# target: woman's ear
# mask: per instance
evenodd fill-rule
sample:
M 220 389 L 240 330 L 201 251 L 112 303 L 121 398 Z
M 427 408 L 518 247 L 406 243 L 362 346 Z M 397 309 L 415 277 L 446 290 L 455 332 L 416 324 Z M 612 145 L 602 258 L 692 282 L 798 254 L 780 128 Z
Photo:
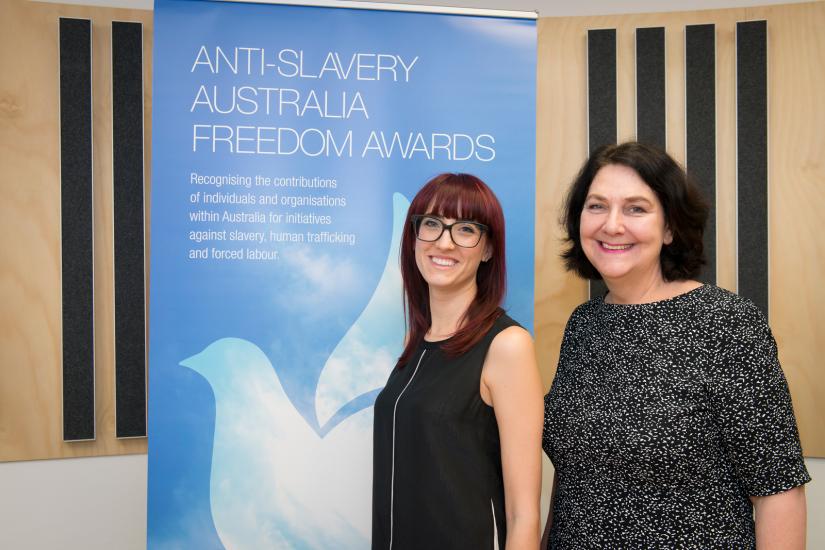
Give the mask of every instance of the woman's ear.
M 493 249 L 491 245 L 487 244 L 486 243 L 484 252 L 482 256 L 482 262 L 486 262 L 492 257 L 493 253 Z
M 666 245 L 670 245 L 673 241 L 673 235 L 671 229 L 667 227 L 666 226 L 663 238 L 663 244 Z

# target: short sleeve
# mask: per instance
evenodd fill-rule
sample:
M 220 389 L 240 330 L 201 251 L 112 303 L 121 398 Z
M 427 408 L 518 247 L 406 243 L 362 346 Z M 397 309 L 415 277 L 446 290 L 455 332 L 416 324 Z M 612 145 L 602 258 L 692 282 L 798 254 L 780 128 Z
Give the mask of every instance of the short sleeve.
M 778 360 L 776 343 L 765 319 L 753 304 L 744 301 L 736 305 L 732 314 L 719 324 L 720 339 L 715 345 L 717 352 L 714 370 L 710 373 L 709 388 L 711 400 L 727 453 L 744 488 L 750 496 L 766 496 L 785 491 L 811 481 L 803 458 L 788 385 Z

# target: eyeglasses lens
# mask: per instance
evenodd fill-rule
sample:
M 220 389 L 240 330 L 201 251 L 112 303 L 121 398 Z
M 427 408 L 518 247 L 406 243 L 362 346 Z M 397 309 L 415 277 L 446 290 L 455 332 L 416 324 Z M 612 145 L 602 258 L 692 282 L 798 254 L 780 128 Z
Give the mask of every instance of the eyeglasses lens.
M 439 219 L 425 216 L 420 219 L 416 226 L 416 234 L 418 239 L 430 242 L 437 241 L 442 235 L 444 230 L 448 228 L 453 242 L 458 246 L 471 248 L 476 246 L 479 242 L 483 231 L 476 224 L 464 222 L 457 222 L 447 226 Z

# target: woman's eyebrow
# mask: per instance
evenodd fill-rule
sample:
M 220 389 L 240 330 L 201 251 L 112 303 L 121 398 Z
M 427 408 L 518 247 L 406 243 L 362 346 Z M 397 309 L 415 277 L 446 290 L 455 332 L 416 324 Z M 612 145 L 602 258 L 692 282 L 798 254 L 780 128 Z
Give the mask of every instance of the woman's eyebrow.
M 652 205 L 653 203 L 651 200 L 643 196 L 630 196 L 622 199 L 625 203 L 636 202 L 643 202 Z M 607 197 L 596 193 L 587 195 L 586 200 L 594 199 L 598 200 L 607 201 Z
M 625 202 L 644 202 L 648 204 L 653 204 L 652 201 L 647 198 L 643 196 L 634 196 L 630 197 L 626 197 Z

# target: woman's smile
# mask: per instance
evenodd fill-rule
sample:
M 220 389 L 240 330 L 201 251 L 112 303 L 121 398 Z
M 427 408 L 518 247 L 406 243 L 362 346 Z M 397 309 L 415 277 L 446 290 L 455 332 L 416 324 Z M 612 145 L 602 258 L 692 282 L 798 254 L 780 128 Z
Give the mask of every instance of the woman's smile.
M 457 264 L 459 262 L 452 258 L 445 257 L 441 256 L 430 256 L 431 261 L 437 266 L 441 267 L 445 267 L 449 268 Z
M 623 252 L 631 248 L 634 244 L 614 244 L 603 242 L 599 242 L 602 248 L 609 253 Z

